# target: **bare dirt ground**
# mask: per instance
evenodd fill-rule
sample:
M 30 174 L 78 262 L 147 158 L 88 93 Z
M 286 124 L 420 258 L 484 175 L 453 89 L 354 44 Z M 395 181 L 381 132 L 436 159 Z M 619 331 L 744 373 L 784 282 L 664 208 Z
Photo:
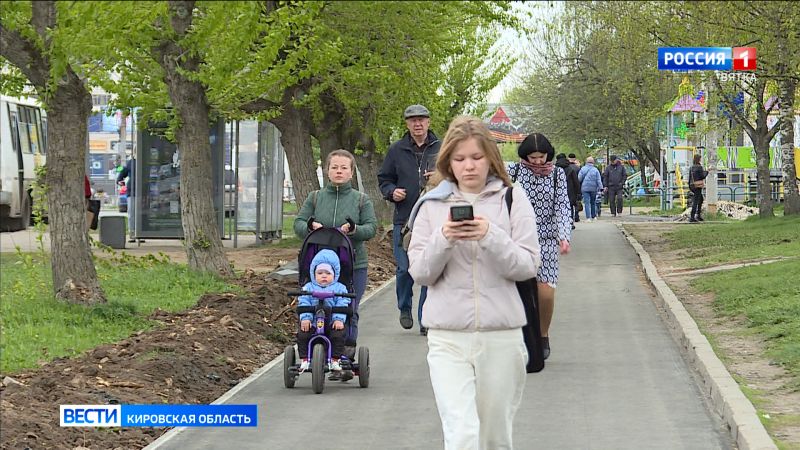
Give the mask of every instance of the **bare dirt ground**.
M 684 272 L 682 262 L 684 258 L 683 251 L 670 249 L 662 234 L 678 226 L 692 226 L 672 223 L 650 223 L 638 225 L 628 224 L 624 225 L 644 247 L 651 256 L 660 274 L 698 324 L 702 332 L 708 336 L 717 354 L 737 381 L 749 391 L 748 395 L 762 414 L 769 416 L 761 418 L 773 438 L 781 441 L 787 449 L 800 449 L 800 427 L 783 424 L 780 420 L 781 416 L 800 416 L 800 393 L 787 388 L 788 377 L 783 369 L 765 355 L 765 347 L 763 341 L 748 329 L 742 318 L 718 317 L 713 308 L 713 295 L 696 293 L 689 285 L 694 276 Z
M 285 346 L 294 342 L 297 320 L 289 305 L 291 300 L 285 291 L 298 288 L 296 279 L 282 280 L 267 279 L 265 275 L 288 261 L 296 259 L 298 249 L 245 248 L 225 250 L 235 269 L 245 272 L 236 282 L 244 288 L 245 294 L 204 295 L 194 308 L 178 313 L 154 312 L 150 317 L 160 323 L 155 329 L 137 333 L 120 342 L 100 346 L 78 357 L 57 359 L 34 370 L 12 375 L 19 383 L 0 388 L 0 449 L 125 449 L 142 448 L 166 432 L 169 428 L 125 428 L 121 429 L 59 428 L 59 404 L 206 404 L 212 402 L 256 370 L 283 352 Z M 393 276 L 395 268 L 390 236 L 380 233 L 369 244 L 369 280 L 367 292 L 379 286 Z M 164 252 L 177 262 L 186 260 L 181 251 L 172 249 Z

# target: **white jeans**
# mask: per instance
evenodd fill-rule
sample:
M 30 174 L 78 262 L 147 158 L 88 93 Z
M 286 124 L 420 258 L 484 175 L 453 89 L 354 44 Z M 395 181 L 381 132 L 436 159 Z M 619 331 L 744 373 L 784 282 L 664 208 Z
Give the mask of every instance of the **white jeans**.
M 521 329 L 493 331 L 469 332 L 430 329 L 427 336 L 429 349 L 427 357 L 431 380 L 442 425 L 446 450 L 491 450 L 512 449 L 512 430 L 513 420 L 522 398 L 526 379 L 525 367 L 528 357 Z

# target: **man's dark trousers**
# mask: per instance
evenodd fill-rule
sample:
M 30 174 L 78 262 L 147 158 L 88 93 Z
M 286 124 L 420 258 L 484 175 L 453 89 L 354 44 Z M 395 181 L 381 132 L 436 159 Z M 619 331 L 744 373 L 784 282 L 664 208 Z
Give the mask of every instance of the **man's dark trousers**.
M 610 210 L 613 215 L 622 214 L 623 208 L 623 187 L 614 187 L 608 189 Z
M 408 273 L 409 263 L 407 252 L 402 248 L 402 238 L 401 233 L 402 225 L 395 224 L 393 227 L 393 250 L 395 259 L 397 264 L 396 273 L 396 290 L 398 302 L 398 307 L 400 311 L 406 310 L 411 311 L 412 307 L 413 288 L 414 282 L 410 274 Z M 422 309 L 427 295 L 427 287 L 422 285 L 418 308 L 418 324 L 421 324 Z

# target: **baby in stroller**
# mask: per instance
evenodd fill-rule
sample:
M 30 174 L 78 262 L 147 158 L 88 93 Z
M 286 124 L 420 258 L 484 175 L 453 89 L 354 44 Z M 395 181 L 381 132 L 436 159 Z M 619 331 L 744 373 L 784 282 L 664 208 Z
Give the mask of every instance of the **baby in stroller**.
M 310 281 L 303 286 L 302 291 L 318 293 L 325 292 L 336 294 L 348 294 L 347 286 L 339 282 L 341 267 L 339 258 L 334 251 L 327 249 L 322 249 L 314 257 L 309 268 Z M 331 380 L 342 379 L 342 368 L 339 360 L 344 350 L 346 315 L 341 313 L 333 313 L 325 325 L 326 331 L 331 343 L 331 361 L 329 369 L 331 373 Z M 308 350 L 309 341 L 314 333 L 312 322 L 315 314 L 304 312 L 299 316 L 300 328 L 297 334 L 297 345 L 301 363 L 299 369 L 301 373 L 310 369 Z M 351 301 L 348 297 L 338 296 L 332 296 L 323 300 L 325 307 L 348 307 Z M 298 306 L 314 307 L 319 303 L 319 299 L 311 295 L 303 295 L 298 298 Z

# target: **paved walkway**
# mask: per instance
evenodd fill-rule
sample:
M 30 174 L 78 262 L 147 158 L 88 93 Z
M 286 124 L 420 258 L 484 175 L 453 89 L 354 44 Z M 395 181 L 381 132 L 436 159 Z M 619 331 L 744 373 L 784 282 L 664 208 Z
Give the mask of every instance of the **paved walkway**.
M 606 217 L 596 223 L 579 222 L 571 254 L 562 259 L 561 279 L 551 337 L 552 354 L 543 373 L 529 375 L 523 403 L 515 422 L 515 449 L 733 449 L 728 430 L 708 411 L 707 404 L 651 301 L 651 292 L 638 267 L 639 260 L 617 227 Z M 256 403 L 260 407 L 258 428 L 189 428 L 171 433 L 147 448 L 172 449 L 280 449 L 292 447 L 317 447 L 335 449 L 442 449 L 442 435 L 425 359 L 427 342 L 416 331 L 402 330 L 398 323 L 393 283 L 363 303 L 360 342 L 371 349 L 371 387 L 362 390 L 354 380 L 345 384 L 327 382 L 323 395 L 312 394 L 310 374 L 299 379 L 294 390 L 283 388 L 281 361 L 226 398 L 225 403 Z

